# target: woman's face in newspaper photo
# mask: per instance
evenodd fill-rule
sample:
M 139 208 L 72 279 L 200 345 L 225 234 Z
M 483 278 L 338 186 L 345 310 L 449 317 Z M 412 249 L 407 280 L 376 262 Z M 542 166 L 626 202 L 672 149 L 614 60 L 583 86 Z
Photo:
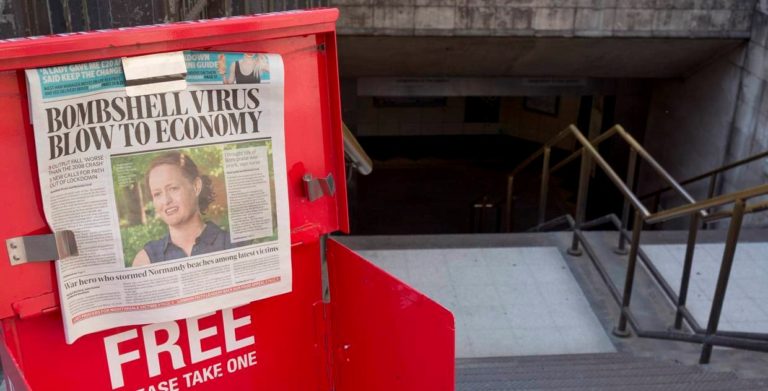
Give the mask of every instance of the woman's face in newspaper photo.
M 199 177 L 191 180 L 185 176 L 181 168 L 175 165 L 167 164 L 162 164 L 155 167 L 148 173 L 149 177 L 148 181 L 154 206 L 157 214 L 167 225 L 172 226 L 182 225 L 197 215 L 199 210 L 198 199 L 203 183 Z

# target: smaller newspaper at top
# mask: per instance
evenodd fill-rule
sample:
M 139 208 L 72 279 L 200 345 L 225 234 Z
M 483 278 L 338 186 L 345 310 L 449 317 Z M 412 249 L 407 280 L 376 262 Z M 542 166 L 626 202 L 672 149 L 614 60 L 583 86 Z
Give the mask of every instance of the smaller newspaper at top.
M 203 314 L 290 292 L 292 284 L 284 131 L 283 64 L 280 55 L 256 53 L 184 52 L 187 89 L 134 96 L 126 95 L 126 80 L 120 59 L 26 70 L 41 190 L 46 219 L 53 230 L 73 230 L 80 255 L 55 261 L 67 344 L 87 334 L 119 326 L 169 321 Z

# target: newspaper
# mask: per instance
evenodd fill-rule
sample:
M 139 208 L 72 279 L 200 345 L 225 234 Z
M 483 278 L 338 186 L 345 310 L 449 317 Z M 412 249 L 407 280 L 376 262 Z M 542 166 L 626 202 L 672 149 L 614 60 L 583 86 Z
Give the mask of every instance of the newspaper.
M 66 340 L 70 344 L 83 335 L 118 326 L 160 322 L 195 316 L 291 291 L 290 234 L 284 137 L 284 71 L 281 56 L 273 54 L 185 52 L 187 89 L 128 97 L 121 59 L 26 70 L 44 214 L 52 229 L 74 231 L 80 255 L 55 261 Z

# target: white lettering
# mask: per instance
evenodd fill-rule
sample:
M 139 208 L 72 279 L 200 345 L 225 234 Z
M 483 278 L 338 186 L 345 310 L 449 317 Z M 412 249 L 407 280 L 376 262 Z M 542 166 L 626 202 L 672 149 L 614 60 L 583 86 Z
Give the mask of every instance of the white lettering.
M 190 318 L 186 320 L 189 343 L 189 347 L 191 359 L 191 363 L 193 364 L 212 358 L 221 354 L 221 347 L 212 348 L 206 351 L 202 351 L 202 340 L 217 335 L 217 327 L 213 326 L 202 330 L 199 329 L 199 320 L 214 315 L 214 313 L 209 313 L 198 317 Z
M 170 357 L 173 369 L 178 370 L 190 364 L 194 364 L 221 355 L 223 351 L 230 352 L 256 344 L 251 328 L 247 328 L 251 323 L 251 316 L 248 314 L 235 318 L 234 309 L 225 309 L 216 313 L 211 313 L 186 320 L 189 347 L 181 340 L 179 321 L 146 325 L 141 328 L 143 339 L 142 350 L 136 350 L 120 352 L 120 344 L 129 340 L 138 339 L 138 328 L 103 338 L 113 390 L 125 386 L 123 365 L 145 357 L 149 378 L 163 374 L 159 357 L 166 352 Z M 249 352 L 226 362 L 226 368 L 229 372 L 255 365 L 255 352 Z M 214 325 L 201 330 L 199 321 L 213 315 L 220 315 L 223 323 L 223 339 L 219 334 L 218 326 Z M 144 391 L 152 389 L 159 391 L 166 387 L 173 389 L 173 381 L 166 384 L 158 382 Z M 200 379 L 191 378 L 186 380 L 191 383 L 196 383 L 196 380 L 210 380 L 210 375 L 203 372 L 197 375 Z M 219 377 L 224 366 L 222 361 L 222 366 L 212 368 L 215 377 Z M 188 349 L 191 362 L 186 362 L 184 356 Z M 206 347 L 209 350 L 203 350 L 203 341 L 207 341 Z M 239 329 L 241 330 L 241 340 L 236 336 Z
M 254 337 L 252 335 L 240 340 L 237 340 L 236 335 L 236 330 L 241 327 L 251 324 L 251 317 L 248 315 L 235 319 L 234 316 L 234 310 L 230 308 L 222 310 L 222 315 L 224 327 L 224 331 L 226 351 L 229 352 L 249 346 L 255 343 Z
M 112 390 L 124 386 L 124 380 L 122 370 L 122 365 L 129 362 L 140 359 L 139 351 L 134 350 L 121 355 L 119 351 L 119 344 L 126 341 L 137 338 L 138 334 L 136 329 L 132 329 L 121 333 L 104 338 L 104 343 L 106 352 Z
M 241 355 L 237 357 L 231 358 L 226 363 L 228 373 L 232 373 L 239 370 L 253 366 L 257 365 L 256 354 L 255 350 Z
M 151 377 L 157 376 L 161 373 L 160 368 L 159 357 L 160 353 L 165 352 L 169 353 L 171 358 L 172 364 L 174 369 L 178 369 L 185 366 L 182 350 L 177 344 L 180 335 L 178 323 L 174 322 L 167 322 L 148 325 L 142 328 L 146 352 L 149 375 Z M 161 344 L 157 344 L 157 331 L 164 330 L 167 334 L 167 340 Z
M 137 391 L 179 391 L 179 387 L 178 378 L 173 378 L 169 380 L 162 381 L 155 385 L 151 385 L 147 387 L 138 389 Z

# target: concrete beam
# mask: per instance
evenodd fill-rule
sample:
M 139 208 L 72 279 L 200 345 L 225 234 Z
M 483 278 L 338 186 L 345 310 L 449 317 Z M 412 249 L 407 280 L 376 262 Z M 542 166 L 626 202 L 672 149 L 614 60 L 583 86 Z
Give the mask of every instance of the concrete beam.
M 340 9 L 339 33 L 343 35 L 435 36 L 543 36 L 566 37 L 677 37 L 700 38 L 746 38 L 750 36 L 751 18 L 757 0 L 506 0 L 330 0 L 329 5 Z

